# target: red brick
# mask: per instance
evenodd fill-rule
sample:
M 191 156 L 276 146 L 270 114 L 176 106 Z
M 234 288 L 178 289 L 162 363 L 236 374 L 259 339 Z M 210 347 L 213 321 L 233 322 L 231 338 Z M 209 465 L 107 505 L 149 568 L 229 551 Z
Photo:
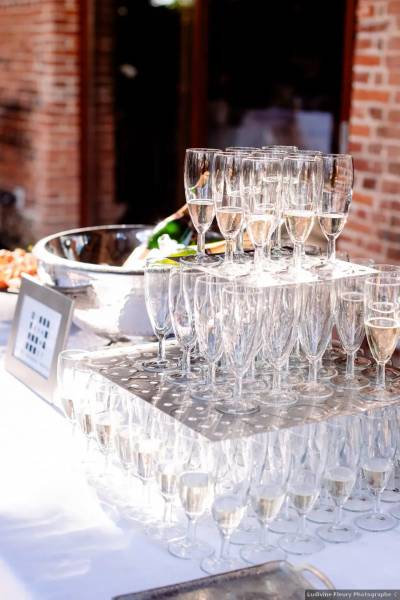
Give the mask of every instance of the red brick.
M 373 199 L 369 196 L 356 191 L 353 195 L 353 201 L 359 204 L 362 204 L 368 206 L 372 206 L 373 202 Z
M 360 89 L 356 88 L 353 93 L 353 100 L 360 100 L 371 101 L 382 102 L 386 103 L 389 99 L 389 92 L 387 91 L 372 89 L 363 89 L 365 88 Z
M 351 124 L 350 127 L 350 135 L 361 136 L 368 137 L 370 133 L 370 129 L 369 127 L 365 125 L 361 125 Z
M 375 66 L 380 64 L 380 58 L 378 55 L 364 54 L 357 54 L 355 55 L 354 64 L 356 65 Z

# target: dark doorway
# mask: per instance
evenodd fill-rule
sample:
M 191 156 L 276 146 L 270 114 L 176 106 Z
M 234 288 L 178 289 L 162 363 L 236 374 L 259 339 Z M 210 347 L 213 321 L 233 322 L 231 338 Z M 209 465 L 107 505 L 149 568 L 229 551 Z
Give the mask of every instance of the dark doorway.
M 121 0 L 116 2 L 115 75 L 116 113 L 116 177 L 117 199 L 127 205 L 127 211 L 124 217 L 125 222 L 149 223 L 171 212 L 176 205 L 178 163 L 177 159 L 179 130 L 179 89 L 181 52 L 180 12 L 164 6 L 160 6 L 147 0 Z
M 127 204 L 124 221 L 149 223 L 170 213 L 184 202 L 182 170 L 185 147 L 204 145 L 219 147 L 238 145 L 296 144 L 301 147 L 332 151 L 338 151 L 340 121 L 346 118 L 343 106 L 348 106 L 349 86 L 344 85 L 343 68 L 351 69 L 351 43 L 355 0 L 337 0 L 328 4 L 319 0 L 191 0 L 115 0 L 116 21 L 115 44 L 117 187 L 118 200 Z
M 260 0 L 211 0 L 209 12 L 209 114 L 208 143 L 212 146 L 259 146 L 271 144 L 294 144 L 300 147 L 319 149 L 327 152 L 336 150 L 341 101 L 344 29 L 346 0 L 338 0 L 328 3 L 317 0 L 282 0 L 275 2 Z

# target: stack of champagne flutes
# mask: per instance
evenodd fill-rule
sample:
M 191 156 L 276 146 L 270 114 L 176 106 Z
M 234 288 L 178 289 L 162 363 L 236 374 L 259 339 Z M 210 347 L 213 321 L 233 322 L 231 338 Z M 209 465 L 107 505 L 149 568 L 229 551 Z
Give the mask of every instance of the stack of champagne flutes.
M 131 365 L 136 372 L 151 373 L 175 393 L 170 417 L 99 376 L 87 355 L 69 350 L 59 355 L 59 396 L 67 416 L 86 441 L 83 460 L 91 465 L 96 447 L 104 456 L 104 464 L 95 478 L 97 487 L 105 492 L 124 517 L 142 525 L 151 536 L 164 542 L 174 557 L 200 559 L 203 571 L 212 573 L 285 557 L 285 553 L 306 554 L 320 550 L 325 543 L 342 543 L 356 540 L 363 531 L 391 530 L 400 518 L 400 508 L 382 512 L 380 501 L 400 502 L 396 479 L 399 410 L 393 404 L 400 400 L 400 378 L 396 368 L 388 366 L 400 336 L 400 268 L 359 258 L 335 257 L 335 242 L 346 221 L 351 200 L 353 173 L 351 157 L 277 147 L 260 149 L 188 150 L 185 165 L 185 188 L 190 212 L 199 237 L 197 254 L 179 261 L 153 260 L 147 263 L 144 276 L 146 306 L 158 343 L 158 354 L 147 359 L 136 358 Z M 262 407 L 273 418 L 296 412 L 300 426 L 229 438 L 215 444 L 185 426 L 172 416 L 195 403 L 203 403 L 202 419 L 214 420 L 224 415 L 235 421 L 256 419 Z M 215 215 L 226 244 L 225 259 L 205 253 L 204 236 Z M 303 252 L 316 217 L 329 244 L 327 257 Z M 205 528 L 214 520 L 221 535 L 221 551 L 217 551 L 195 534 L 198 520 Z M 254 249 L 254 257 L 243 251 L 242 238 L 246 229 Z M 281 226 L 284 222 L 293 247 L 292 253 L 281 241 Z M 302 423 L 302 414 L 311 407 L 316 418 L 314 423 Z M 344 415 L 347 404 L 360 410 L 358 414 Z M 187 532 L 182 531 L 182 510 L 188 520 Z M 309 534 L 307 520 L 321 525 Z M 165 507 L 160 519 L 160 497 Z M 363 343 L 366 334 L 370 357 Z M 360 514 L 352 523 L 351 511 Z M 173 333 L 174 343 L 166 343 Z
M 75 430 L 75 444 L 79 443 L 78 430 L 87 443 L 82 459 L 101 498 L 113 506 L 112 517 L 142 530 L 178 558 L 198 560 L 202 569 L 209 574 L 273 560 L 280 560 L 291 554 L 310 554 L 322 549 L 326 543 L 348 543 L 356 540 L 365 532 L 388 531 L 396 526 L 400 517 L 400 496 L 397 479 L 400 455 L 399 426 L 400 409 L 392 405 L 355 415 L 339 416 L 319 422 L 211 443 L 155 408 L 147 412 L 143 403 L 133 403 L 131 395 L 101 378 L 91 367 L 90 358 L 77 351 L 67 350 L 59 356 L 59 396 Z M 382 501 L 389 502 L 390 510 L 382 509 Z M 220 535 L 220 543 L 214 538 L 217 531 Z

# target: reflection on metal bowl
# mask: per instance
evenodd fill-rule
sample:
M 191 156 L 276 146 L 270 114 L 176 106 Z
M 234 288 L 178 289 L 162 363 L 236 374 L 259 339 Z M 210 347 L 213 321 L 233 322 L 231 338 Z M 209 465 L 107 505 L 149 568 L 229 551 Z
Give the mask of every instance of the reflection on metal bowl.
M 78 326 L 114 341 L 118 340 L 152 336 L 153 332 L 147 314 L 144 297 L 143 269 L 127 269 L 122 266 L 126 259 L 136 247 L 146 240 L 152 227 L 141 225 L 116 225 L 85 228 L 62 232 L 42 239 L 33 247 L 33 252 L 38 260 L 38 271 L 41 281 L 65 293 L 72 294 L 75 299 L 74 320 Z

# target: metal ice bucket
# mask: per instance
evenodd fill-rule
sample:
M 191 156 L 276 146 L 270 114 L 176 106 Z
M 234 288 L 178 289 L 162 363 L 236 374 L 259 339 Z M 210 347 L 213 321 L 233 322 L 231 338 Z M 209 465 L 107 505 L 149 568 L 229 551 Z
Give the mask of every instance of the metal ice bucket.
M 33 247 L 33 252 L 38 260 L 38 270 L 41 281 L 65 293 L 73 295 L 75 299 L 74 319 L 77 325 L 96 334 L 114 341 L 128 338 L 145 337 L 153 335 L 145 306 L 143 279 L 143 270 L 126 268 L 122 266 L 132 251 L 146 239 L 152 228 L 144 225 L 112 225 L 69 230 L 42 239 Z

